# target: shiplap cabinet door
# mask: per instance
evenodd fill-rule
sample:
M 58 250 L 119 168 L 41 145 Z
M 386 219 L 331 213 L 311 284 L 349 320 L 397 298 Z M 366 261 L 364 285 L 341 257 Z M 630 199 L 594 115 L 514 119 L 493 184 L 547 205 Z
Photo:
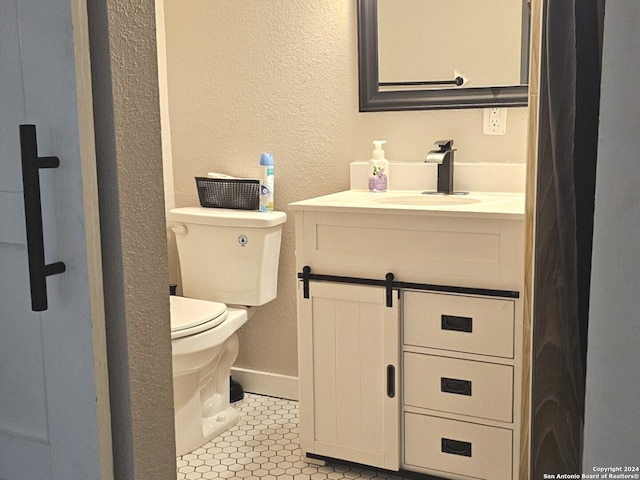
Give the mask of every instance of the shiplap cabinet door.
M 303 452 L 395 470 L 399 469 L 399 387 L 398 383 L 399 351 L 399 301 L 394 291 L 393 307 L 386 306 L 386 290 L 381 287 L 311 281 L 309 286 L 310 298 L 303 298 L 302 285 L 298 289 L 299 372 L 300 390 L 300 437 Z

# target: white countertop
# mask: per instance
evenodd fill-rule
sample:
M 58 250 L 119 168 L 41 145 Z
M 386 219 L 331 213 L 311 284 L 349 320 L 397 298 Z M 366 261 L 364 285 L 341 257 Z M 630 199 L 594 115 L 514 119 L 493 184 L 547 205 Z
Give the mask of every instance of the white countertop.
M 525 197 L 523 193 L 485 192 L 471 192 L 467 195 L 425 195 L 419 190 L 390 190 L 386 192 L 372 192 L 368 190 L 349 190 L 296 202 L 290 203 L 289 207 L 293 210 L 321 211 L 328 212 L 421 215 L 434 215 L 463 216 L 481 218 L 497 218 L 517 220 L 524 219 L 525 207 Z M 450 202 L 470 202 L 462 203 L 446 204 Z

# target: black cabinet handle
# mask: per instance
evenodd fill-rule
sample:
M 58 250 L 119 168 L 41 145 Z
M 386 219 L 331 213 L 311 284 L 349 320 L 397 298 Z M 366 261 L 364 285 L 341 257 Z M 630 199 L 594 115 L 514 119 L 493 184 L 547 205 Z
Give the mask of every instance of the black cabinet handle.
M 395 367 L 392 365 L 388 365 L 387 368 L 387 394 L 389 398 L 394 398 L 395 396 Z
M 468 442 L 461 441 L 450 439 L 445 438 L 441 438 L 441 449 L 442 453 L 444 453 L 462 456 L 468 457 L 472 457 L 472 444 Z
M 393 288 L 394 278 L 395 278 L 393 273 L 389 272 L 385 276 L 386 299 L 386 306 L 390 308 L 393 307 Z
M 472 382 L 470 381 L 451 378 L 441 377 L 441 392 L 468 396 L 472 396 Z
M 308 299 L 309 297 L 309 285 L 311 268 L 308 266 L 304 266 L 303 269 L 302 277 L 303 281 L 303 298 Z
M 38 157 L 37 148 L 36 129 L 35 125 L 19 125 L 21 153 L 24 202 L 31 296 L 32 311 L 45 311 L 48 307 L 46 277 L 62 273 L 66 270 L 65 263 L 57 262 L 49 265 L 45 264 L 42 216 L 39 174 L 39 168 L 57 168 L 60 164 L 58 157 Z
M 446 330 L 471 333 L 473 320 L 471 317 L 465 317 L 450 315 L 445 315 L 444 313 L 441 317 L 441 329 Z

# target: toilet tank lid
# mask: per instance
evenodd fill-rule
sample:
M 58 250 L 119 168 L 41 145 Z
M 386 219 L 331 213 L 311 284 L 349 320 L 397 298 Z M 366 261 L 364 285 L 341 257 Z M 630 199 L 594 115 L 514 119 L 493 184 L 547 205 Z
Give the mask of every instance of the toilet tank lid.
M 285 223 L 287 218 L 286 213 L 280 211 L 268 212 L 264 212 L 249 210 L 228 209 L 196 207 L 182 207 L 170 210 L 169 215 L 169 220 L 178 222 L 195 224 L 225 226 L 241 226 L 249 228 L 266 228 L 276 226 Z

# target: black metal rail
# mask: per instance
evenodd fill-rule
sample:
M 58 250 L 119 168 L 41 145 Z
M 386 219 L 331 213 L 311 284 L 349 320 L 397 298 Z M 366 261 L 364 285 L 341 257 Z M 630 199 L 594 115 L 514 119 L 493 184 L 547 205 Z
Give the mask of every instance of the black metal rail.
M 392 307 L 392 290 L 416 290 L 436 292 L 486 296 L 491 297 L 514 299 L 519 298 L 520 294 L 516 291 L 443 285 L 396 281 L 393 273 L 387 273 L 384 280 L 355 277 L 317 274 L 311 272 L 310 266 L 304 266 L 302 272 L 298 273 L 297 277 L 303 281 L 303 294 L 304 298 L 309 298 L 309 281 L 318 281 L 386 287 L 386 299 L 387 306 Z
M 379 82 L 379 86 L 384 87 L 390 87 L 395 86 L 399 87 L 412 86 L 428 86 L 449 85 L 462 86 L 464 83 L 464 78 L 461 76 L 457 76 L 453 79 L 449 80 L 417 81 L 412 81 L 390 82 Z

